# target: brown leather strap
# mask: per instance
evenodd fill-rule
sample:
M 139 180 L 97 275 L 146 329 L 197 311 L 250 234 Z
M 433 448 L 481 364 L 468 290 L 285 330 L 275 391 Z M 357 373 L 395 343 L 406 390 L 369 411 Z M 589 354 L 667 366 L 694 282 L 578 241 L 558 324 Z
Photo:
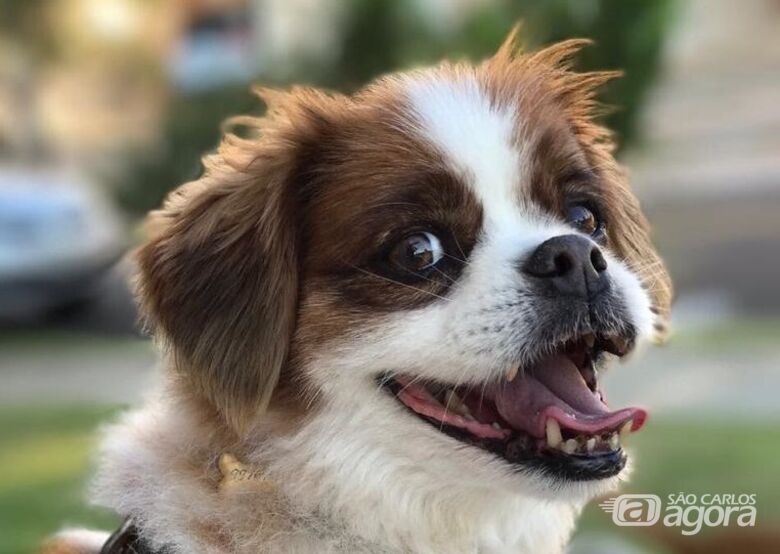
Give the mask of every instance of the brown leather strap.
M 137 528 L 131 519 L 127 519 L 109 538 L 101 549 L 100 554 L 166 554 L 166 550 L 160 550 L 156 551 L 150 548 L 147 542 L 141 537 Z

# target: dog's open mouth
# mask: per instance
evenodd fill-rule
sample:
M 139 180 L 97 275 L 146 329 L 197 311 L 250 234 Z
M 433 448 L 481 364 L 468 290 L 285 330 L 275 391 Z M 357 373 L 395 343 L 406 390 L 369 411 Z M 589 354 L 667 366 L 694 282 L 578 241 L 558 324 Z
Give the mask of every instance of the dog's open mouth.
M 453 386 L 431 381 L 422 381 L 403 375 L 383 376 L 380 382 L 410 410 L 443 432 L 461 441 L 491 452 L 522 468 L 537 467 L 558 476 L 574 480 L 600 479 L 615 475 L 623 469 L 627 458 L 621 447 L 621 438 L 643 426 L 647 414 L 643 409 L 633 407 L 612 411 L 606 406 L 593 362 L 606 352 L 622 357 L 631 347 L 623 337 L 587 334 L 567 342 L 560 350 L 543 358 L 532 367 L 510 369 L 502 381 L 475 386 Z

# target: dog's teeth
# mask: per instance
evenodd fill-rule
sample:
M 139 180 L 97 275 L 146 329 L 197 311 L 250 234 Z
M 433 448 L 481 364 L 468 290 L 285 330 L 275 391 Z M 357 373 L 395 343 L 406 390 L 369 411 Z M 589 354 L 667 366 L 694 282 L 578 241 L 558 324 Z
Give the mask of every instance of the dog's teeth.
M 589 333 L 583 337 L 583 339 L 588 348 L 592 348 L 595 344 L 595 336 L 593 333 Z
M 561 449 L 567 454 L 573 454 L 577 449 L 577 441 L 574 439 L 568 439 L 562 444 Z
M 460 400 L 454 390 L 450 389 L 445 392 L 444 398 L 445 402 L 445 406 L 449 409 L 456 411 L 460 403 Z
M 632 424 L 633 426 L 633 421 L 629 420 L 622 425 L 619 431 L 619 435 L 621 440 L 628 436 L 631 432 Z
M 586 448 L 587 452 L 592 452 L 595 448 L 596 442 L 596 438 L 594 437 L 590 437 L 586 442 Z
M 619 439 L 618 434 L 614 433 L 609 436 L 609 437 L 607 442 L 612 450 L 617 450 L 619 446 Z
M 474 419 L 468 408 L 463 402 L 454 390 L 450 389 L 445 393 L 445 406 L 450 410 L 467 418 Z
M 556 419 L 548 418 L 546 422 L 546 433 L 547 445 L 552 448 L 556 447 L 563 441 L 559 424 Z
M 501 427 L 498 422 L 492 422 L 491 425 L 494 429 L 499 430 L 501 430 Z
M 506 374 L 506 378 L 508 382 L 512 382 L 514 380 L 518 373 L 518 366 L 514 366 L 507 370 Z
M 614 346 L 616 350 L 618 355 L 624 355 L 627 350 L 627 341 L 624 337 L 616 336 L 611 338 L 611 341 Z

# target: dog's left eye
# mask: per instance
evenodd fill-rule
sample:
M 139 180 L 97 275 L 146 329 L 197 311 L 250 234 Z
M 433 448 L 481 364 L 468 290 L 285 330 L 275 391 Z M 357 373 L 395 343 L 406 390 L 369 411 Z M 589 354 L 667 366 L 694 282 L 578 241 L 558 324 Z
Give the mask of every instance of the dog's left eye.
M 583 233 L 590 235 L 597 239 L 601 238 L 604 232 L 604 225 L 595 212 L 587 206 L 582 204 L 578 204 L 569 207 L 567 211 L 567 215 L 566 219 L 568 223 Z
M 421 232 L 409 235 L 400 241 L 393 249 L 390 254 L 390 261 L 395 265 L 405 270 L 413 272 L 418 272 L 423 271 L 432 267 L 444 257 L 444 251 L 440 241 L 436 236 L 429 232 Z

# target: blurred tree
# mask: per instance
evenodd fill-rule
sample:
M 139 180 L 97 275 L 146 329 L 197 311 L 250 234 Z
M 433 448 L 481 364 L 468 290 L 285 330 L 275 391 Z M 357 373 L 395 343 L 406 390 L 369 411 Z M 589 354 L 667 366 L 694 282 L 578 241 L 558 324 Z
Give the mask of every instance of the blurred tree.
M 168 191 L 185 182 L 198 177 L 201 171 L 200 159 L 205 153 L 214 148 L 219 137 L 220 124 L 226 117 L 240 113 L 249 113 L 261 109 L 257 100 L 249 94 L 245 85 L 235 85 L 177 98 L 173 101 L 161 144 L 154 148 L 128 154 L 115 186 L 118 202 L 131 213 L 142 214 L 159 205 Z
M 2 0 L 2 9 L 0 9 L 0 35 L 18 44 L 23 44 L 28 55 L 37 59 L 45 58 L 53 55 L 54 47 L 50 31 L 47 11 L 47 0 Z
M 673 0 L 498 0 L 487 3 L 469 15 L 453 29 L 422 16 L 419 2 L 412 0 L 348 0 L 349 5 L 340 36 L 339 54 L 327 67 L 315 60 L 301 60 L 293 80 L 350 92 L 382 73 L 437 61 L 443 57 L 479 59 L 491 54 L 517 21 L 524 20 L 524 37 L 530 48 L 572 37 L 587 37 L 595 40 L 595 46 L 584 50 L 579 57 L 577 70 L 623 69 L 625 77 L 610 84 L 602 94 L 602 101 L 616 109 L 605 116 L 607 124 L 617 132 L 620 148 L 637 138 L 636 117 L 645 94 L 657 74 L 662 46 L 673 14 Z M 232 86 L 179 98 L 173 102 L 162 147 L 152 158 L 147 153 L 130 160 L 119 188 L 120 200 L 129 210 L 140 213 L 158 205 L 167 191 L 197 174 L 200 155 L 216 145 L 219 135 L 219 122 L 229 115 L 260 109 L 248 92 L 248 86 Z M 273 82 L 273 76 L 259 75 L 256 81 Z
M 353 88 L 384 72 L 414 65 L 432 63 L 443 57 L 461 57 L 478 60 L 491 55 L 516 22 L 523 21 L 523 36 L 530 48 L 574 37 L 588 37 L 596 43 L 578 56 L 578 70 L 622 69 L 625 77 L 610 84 L 602 94 L 602 100 L 614 109 L 606 118 L 606 123 L 618 134 L 621 147 L 636 138 L 636 117 L 645 93 L 657 75 L 665 36 L 672 20 L 674 0 L 499 0 L 486 4 L 467 18 L 458 29 L 448 34 L 438 33 L 418 17 L 413 0 L 352 0 L 352 7 L 343 34 L 341 56 L 334 67 L 328 68 L 328 84 L 342 88 Z
M 616 132 L 621 148 L 638 138 L 637 117 L 646 93 L 656 78 L 659 70 L 663 45 L 674 14 L 674 0 L 635 0 L 628 2 L 621 0 L 534 0 L 527 3 L 531 5 L 526 17 L 529 35 L 534 44 L 544 44 L 572 37 L 588 37 L 596 44 L 580 53 L 578 68 L 582 70 L 617 69 L 624 71 L 624 76 L 608 85 L 601 95 L 602 102 L 615 109 L 605 117 L 607 125 Z

